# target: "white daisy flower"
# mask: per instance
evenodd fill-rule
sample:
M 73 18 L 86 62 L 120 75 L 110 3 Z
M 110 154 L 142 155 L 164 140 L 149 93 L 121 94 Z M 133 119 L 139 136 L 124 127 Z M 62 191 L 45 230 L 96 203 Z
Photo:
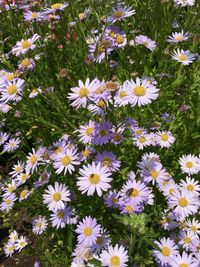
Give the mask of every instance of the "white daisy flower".
M 16 242 L 15 246 L 16 250 L 17 250 L 21 251 L 28 243 L 26 237 L 22 236 L 20 236 L 19 239 L 16 240 Z
M 127 261 L 128 263 L 128 254 L 126 249 L 122 246 L 118 246 L 118 244 L 116 244 L 115 247 L 109 245 L 107 249 L 102 251 L 102 252 L 100 255 L 100 261 L 102 266 L 113 267 L 124 267 L 128 266 Z
M 26 200 L 33 191 L 34 190 L 30 190 L 30 191 L 25 189 L 21 191 L 19 199 L 19 202 L 23 202 L 21 201 Z
M 23 163 L 19 161 L 18 160 L 17 164 L 16 164 L 12 167 L 12 171 L 9 173 L 13 179 L 15 177 L 24 171 L 24 163 Z
M 185 173 L 190 174 L 188 175 L 197 174 L 200 170 L 200 159 L 197 157 L 193 155 L 189 154 L 190 155 L 185 155 L 183 156 L 179 159 L 179 163 L 181 167 L 182 172 Z
M 37 172 L 37 166 L 41 164 L 44 160 L 43 161 L 43 156 L 45 152 L 46 148 L 42 147 L 41 147 L 36 151 L 33 147 L 32 149 L 32 153 L 29 153 L 27 157 L 26 165 L 25 167 L 27 172 L 31 172 L 32 173 L 36 170 Z
M 169 199 L 168 202 L 169 208 L 173 209 L 175 214 L 181 217 L 182 218 L 184 218 L 190 215 L 195 214 L 198 210 L 199 205 L 197 199 L 194 195 L 194 194 L 188 192 L 184 190 L 183 190 L 175 192 Z
M 29 22 L 36 21 L 40 21 L 42 19 L 42 15 L 41 12 L 33 12 L 28 10 L 24 15 L 25 22 L 26 21 L 31 21 Z
M 167 148 L 171 146 L 175 141 L 175 139 L 171 133 L 170 131 L 159 131 L 156 133 L 156 137 L 155 138 L 158 145 L 162 147 L 167 147 Z
M 22 92 L 24 88 L 25 84 L 25 81 L 22 79 L 15 79 L 14 81 L 10 82 L 9 82 L 5 84 L 0 85 L 1 96 L 0 99 L 1 102 L 6 103 L 9 101 L 16 101 L 16 102 L 21 100 L 22 98 Z
M 15 250 L 15 244 L 11 242 L 10 242 L 4 246 L 4 251 L 7 257 L 11 257 Z
M 149 50 L 153 51 L 155 50 L 157 45 L 156 46 L 156 42 L 144 35 L 138 35 L 140 36 L 136 36 L 135 40 L 135 44 L 138 45 L 142 44 L 143 45 L 149 49 Z
M 94 95 L 95 90 L 99 87 L 100 83 L 101 82 L 97 79 L 96 78 L 90 82 L 89 77 L 84 84 L 80 79 L 78 82 L 79 87 L 77 87 L 71 88 L 72 93 L 69 93 L 68 98 L 72 101 L 71 106 L 75 107 L 77 109 L 81 107 L 86 107 L 89 99 L 91 99 Z
M 76 150 L 74 149 L 65 149 L 65 151 L 61 152 L 56 155 L 53 155 L 52 158 L 54 161 L 53 166 L 56 170 L 56 173 L 59 174 L 64 171 L 64 174 L 66 174 L 67 170 L 71 175 L 75 170 L 74 165 L 79 165 L 80 163 L 80 161 L 78 159 L 78 155 Z
M 65 202 L 69 202 L 70 200 L 69 195 L 70 197 L 70 192 L 68 189 L 68 187 L 61 183 L 55 182 L 54 188 L 52 185 L 49 185 L 47 190 L 45 190 L 45 193 L 47 194 L 43 194 L 43 203 L 46 204 L 47 204 L 48 209 L 52 211 L 55 211 L 59 209 L 64 209 L 65 207 Z
M 16 44 L 12 49 L 12 53 L 17 56 L 21 56 L 19 55 L 23 54 L 27 53 L 30 49 L 32 50 L 36 48 L 36 45 L 34 43 L 41 37 L 37 34 L 34 34 L 31 38 L 27 39 L 22 39 L 22 40 L 17 42 Z
M 54 13 L 59 10 L 62 11 L 67 7 L 68 7 L 69 4 L 65 2 L 63 3 L 56 3 L 52 4 L 50 8 L 48 8 L 43 12 L 46 13 Z
M 114 95 L 114 100 L 115 106 L 120 106 L 118 107 L 125 106 L 130 103 L 129 100 L 129 94 L 127 90 L 126 91 L 126 87 L 121 86 L 119 90 L 117 91 L 115 97 Z
M 14 243 L 15 243 L 18 238 L 18 234 L 16 230 L 12 231 L 9 235 L 9 242 Z
M 192 242 L 196 237 L 197 236 L 193 235 L 195 234 L 189 231 L 181 231 L 179 234 L 179 238 L 180 240 L 178 244 L 187 251 L 188 251 L 190 246 Z
M 193 62 L 195 58 L 195 54 L 191 53 L 189 50 L 185 50 L 181 49 L 180 51 L 179 47 L 176 51 L 175 49 L 172 54 L 171 53 L 173 59 L 183 64 L 184 65 L 188 65 Z
M 170 43 L 178 43 L 188 39 L 189 34 L 188 32 L 186 33 L 183 32 L 183 30 L 180 32 L 171 33 L 173 34 L 167 38 L 167 41 Z
M 38 218 L 33 221 L 33 228 L 32 230 L 35 234 L 40 235 L 44 232 L 47 227 L 48 224 L 46 218 L 42 216 L 39 216 Z
M 195 0 L 174 0 L 174 3 L 177 5 L 179 5 L 183 7 L 187 6 L 191 6 L 195 5 Z
M 200 222 L 194 218 L 186 220 L 186 224 L 187 230 L 188 231 L 194 234 L 195 235 L 199 235 L 200 233 Z
M 158 249 L 156 249 L 153 251 L 153 255 L 155 256 L 157 262 L 161 264 L 162 266 L 166 266 L 172 258 L 178 254 L 178 249 L 177 245 L 175 245 L 174 241 L 169 238 L 162 238 L 158 241 L 154 241 L 154 242 L 158 247 Z
M 3 151 L 6 152 L 10 152 L 8 153 L 12 152 L 18 148 L 20 143 L 20 139 L 18 138 L 11 138 L 8 142 L 4 144 Z
M 151 142 L 149 138 L 149 135 L 143 135 L 133 138 L 133 143 L 141 150 L 142 150 L 146 147 L 152 144 L 151 143 Z
M 182 255 L 179 254 L 172 258 L 172 259 L 170 263 L 171 266 L 176 267 L 198 267 L 199 265 L 194 262 L 195 260 L 192 254 L 188 254 L 184 251 L 183 250 Z
M 9 184 L 8 183 L 4 189 L 3 187 L 3 189 L 5 193 L 2 195 L 5 197 L 9 196 L 11 194 L 16 190 L 17 186 L 15 180 L 12 180 Z
M 131 79 L 130 81 L 128 80 L 123 84 L 123 88 L 129 92 L 129 99 L 131 106 L 135 106 L 137 104 L 139 107 L 143 105 L 146 105 L 152 102 L 152 100 L 154 100 L 158 98 L 158 93 L 159 89 L 158 89 L 147 80 L 145 79 L 143 80 L 139 78 L 136 78 L 136 82 Z
M 21 173 L 18 175 L 17 176 L 15 179 L 15 182 L 17 186 L 18 187 L 23 184 L 27 182 L 26 181 L 30 178 L 30 176 L 28 172 L 25 172 Z
M 83 125 L 81 125 L 78 131 L 79 132 L 78 136 L 80 140 L 83 144 L 86 144 L 91 143 L 92 137 L 92 133 L 94 132 L 95 122 L 90 120 L 89 121 L 87 124 Z
M 185 190 L 194 194 L 197 196 L 200 194 L 200 185 L 197 180 L 194 180 L 196 179 L 190 177 L 186 177 L 186 181 L 182 180 L 180 182 L 180 187 L 185 189 Z
M 111 174 L 111 172 L 109 172 L 108 168 L 104 166 L 101 166 L 101 163 L 95 164 L 93 161 L 92 164 L 88 164 L 87 166 L 83 166 L 83 168 L 79 170 L 80 177 L 79 175 L 77 183 L 78 188 L 83 194 L 87 192 L 87 196 L 93 195 L 96 191 L 98 196 L 102 196 L 102 191 L 106 191 L 111 187 L 110 183 L 112 180 L 112 178 L 110 178 Z

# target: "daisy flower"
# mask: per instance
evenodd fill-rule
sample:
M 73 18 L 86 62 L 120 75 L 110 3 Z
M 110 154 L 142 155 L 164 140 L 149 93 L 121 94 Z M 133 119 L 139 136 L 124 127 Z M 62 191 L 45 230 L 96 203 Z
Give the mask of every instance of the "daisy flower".
M 6 255 L 6 257 L 11 257 L 15 250 L 15 244 L 11 242 L 10 242 L 4 246 L 4 251 Z
M 92 245 L 91 248 L 92 253 L 98 254 L 103 250 L 107 249 L 108 245 L 110 244 L 111 240 L 109 236 L 106 232 L 105 230 L 102 230 L 100 235 L 97 238 L 95 244 Z
M 135 40 L 135 44 L 138 45 L 142 44 L 143 45 L 150 50 L 153 51 L 156 49 L 156 45 L 157 46 L 155 41 L 151 40 L 151 39 L 144 35 L 138 35 L 140 36 L 136 36 Z
M 29 173 L 28 172 L 25 172 L 21 173 L 18 175 L 17 176 L 15 179 L 15 184 L 16 182 L 17 187 L 25 183 L 26 183 L 26 182 L 30 177 Z
M 68 207 L 64 208 L 66 209 L 59 209 L 52 214 L 51 214 L 50 218 L 52 226 L 53 227 L 58 228 L 56 229 L 60 228 L 64 228 L 66 224 L 70 223 L 70 218 L 73 214 L 73 211 Z
M 87 166 L 83 166 L 83 168 L 79 170 L 80 177 L 79 175 L 77 183 L 78 188 L 83 194 L 87 192 L 87 196 L 93 195 L 96 191 L 98 196 L 102 196 L 102 191 L 106 191 L 111 187 L 110 183 L 112 180 L 112 178 L 110 178 L 111 174 L 111 171 L 110 173 L 107 167 L 105 167 L 101 166 L 101 163 L 95 164 L 93 161 L 92 164 L 88 164 Z
M 21 191 L 19 199 L 19 202 L 21 202 L 27 199 L 29 196 L 33 191 L 31 189 L 30 191 L 25 189 Z
M 161 183 L 165 180 L 168 180 L 169 178 L 168 173 L 167 173 L 165 168 L 163 168 L 162 164 L 157 162 L 156 164 L 156 162 L 147 170 L 142 171 L 143 180 L 147 183 L 152 182 L 153 186 L 156 182 L 160 184 Z
M 65 202 L 71 201 L 70 200 L 69 195 L 70 197 L 70 192 L 68 189 L 68 187 L 63 184 L 56 182 L 55 183 L 54 187 L 51 185 L 49 185 L 47 190 L 45 190 L 45 194 L 43 194 L 43 203 L 46 204 L 47 204 L 48 209 L 52 211 L 56 211 L 59 209 L 64 209 L 65 207 L 64 201 Z
M 84 144 L 92 143 L 91 142 L 92 138 L 92 134 L 94 130 L 95 122 L 90 120 L 89 121 L 87 124 L 83 125 L 81 125 L 78 131 L 79 132 L 78 136 L 80 141 Z
M 112 191 L 109 191 L 106 195 L 104 199 L 105 199 L 105 203 L 106 207 L 110 207 L 117 208 L 119 207 L 119 202 L 120 192 L 116 192 L 116 190 Z
M 96 145 L 102 145 L 108 143 L 112 138 L 112 128 L 113 126 L 111 122 L 107 121 L 102 121 L 104 122 L 96 123 L 94 129 L 94 130 L 92 134 L 92 143 Z
M 85 85 L 80 79 L 78 82 L 79 87 L 77 87 L 71 88 L 72 93 L 69 93 L 68 98 L 68 99 L 72 101 L 71 106 L 75 107 L 77 109 L 81 107 L 86 108 L 87 104 L 89 99 L 92 99 L 94 92 L 99 85 L 100 81 L 97 79 L 96 78 L 90 82 L 90 79 L 88 78 L 85 83 Z
M 98 164 L 100 162 L 102 166 L 107 166 L 109 170 L 109 171 L 113 172 L 117 172 L 115 171 L 119 170 L 121 163 L 120 161 L 116 159 L 116 157 L 112 152 L 108 151 L 103 151 L 102 153 L 98 153 L 96 156 L 96 161 L 94 161 Z
M 192 254 L 188 254 L 184 251 L 183 250 L 182 255 L 178 254 L 174 257 L 171 259 L 170 264 L 171 266 L 176 267 L 198 267 L 198 266 L 194 261 L 194 256 L 193 258 Z
M 33 228 L 32 230 L 35 234 L 40 235 L 46 230 L 48 224 L 46 218 L 42 216 L 39 216 L 38 218 L 33 221 Z
M 8 140 L 9 136 L 7 133 L 1 132 L 0 133 L 0 145 L 2 145 Z
M 91 217 L 92 216 L 86 216 L 77 226 L 76 230 L 75 231 L 78 235 L 77 240 L 78 238 L 78 243 L 82 245 L 83 246 L 91 246 L 96 243 L 97 237 L 100 236 L 101 226 L 102 225 L 97 224 L 97 223 L 96 219 Z
M 195 0 L 174 0 L 174 3 L 177 5 L 181 5 L 183 7 L 187 6 L 191 6 L 195 5 Z
M 194 193 L 197 197 L 198 196 L 200 191 L 200 186 L 197 180 L 196 182 L 195 179 L 190 177 L 186 177 L 186 181 L 182 180 L 180 182 L 180 187 L 185 189 L 186 191 Z
M 15 193 L 11 193 L 10 195 L 4 198 L 3 199 L 2 203 L 0 205 L 0 210 L 2 211 L 7 210 L 5 211 L 9 211 L 9 210 L 14 204 L 17 199 L 16 195 Z
M 18 235 L 17 231 L 16 230 L 12 231 L 9 235 L 9 242 L 14 243 L 15 243 L 19 236 Z
M 186 231 L 181 231 L 179 234 L 179 240 L 180 240 L 178 244 L 187 251 L 188 251 L 190 246 L 192 242 L 196 237 L 192 232 Z
M 200 233 L 200 222 L 194 218 L 192 219 L 190 219 L 186 220 L 186 224 L 187 230 L 191 232 L 195 235 L 199 235 Z
M 117 92 L 114 97 L 114 100 L 115 106 L 119 106 L 119 107 L 128 105 L 129 104 L 129 100 L 128 91 L 127 92 L 126 87 L 122 86 Z
M 122 246 L 118 246 L 118 244 L 116 244 L 115 247 L 109 245 L 107 249 L 102 251 L 102 252 L 100 255 L 100 261 L 102 266 L 115 267 L 124 267 L 128 266 L 127 261 L 128 263 L 128 254 L 126 249 Z
M 153 252 L 154 257 L 155 257 L 157 262 L 161 264 L 163 266 L 167 266 L 170 260 L 178 254 L 178 248 L 175 244 L 174 241 L 169 238 L 162 238 L 158 241 L 154 241 L 154 242 L 158 247 L 158 249 L 155 249 Z
M 4 189 L 3 187 L 4 192 L 5 192 L 3 196 L 6 197 L 13 193 L 14 191 L 15 189 L 16 191 L 17 186 L 15 180 L 12 180 L 9 184 L 8 183 Z
M 173 209 L 175 214 L 179 216 L 181 216 L 181 218 L 184 218 L 192 214 L 195 214 L 198 210 L 198 203 L 197 198 L 194 196 L 195 195 L 184 190 L 183 190 L 175 192 L 168 200 L 169 207 Z
M 34 60 L 30 58 L 30 59 L 28 58 L 26 58 L 24 59 L 18 63 L 18 69 L 23 72 L 29 70 L 33 70 L 35 67 L 35 62 Z
M 200 170 L 200 159 L 197 157 L 193 155 L 189 154 L 190 155 L 186 155 L 182 156 L 179 160 L 179 163 L 181 167 L 181 169 L 183 173 L 187 173 L 189 175 L 197 174 Z
M 130 7 L 123 6 L 120 4 L 116 5 L 118 6 L 112 8 L 112 13 L 108 18 L 109 22 L 113 23 L 120 20 L 124 20 L 126 18 L 131 16 L 135 14 L 135 10 Z
M 141 135 L 137 137 L 133 138 L 133 143 L 140 149 L 138 150 L 142 150 L 146 147 L 152 144 L 151 143 L 151 142 L 149 138 L 148 139 L 149 135 L 145 134 L 147 135 Z
M 15 81 L 11 82 L 9 82 L 0 86 L 1 96 L 0 101 L 6 103 L 9 101 L 20 101 L 22 97 L 22 92 L 24 88 L 25 84 L 25 81 L 22 79 L 16 79 Z
M 162 147 L 167 147 L 167 148 L 171 146 L 175 141 L 175 139 L 171 133 L 172 132 L 166 131 L 158 131 L 155 136 L 155 139 L 158 145 Z
M 188 39 L 189 34 L 188 32 L 186 33 L 183 32 L 183 30 L 180 32 L 178 32 L 172 33 L 172 36 L 169 36 L 167 39 L 168 42 L 171 43 L 178 43 Z
M 173 59 L 183 64 L 184 65 L 188 65 L 193 62 L 195 58 L 195 54 L 191 53 L 189 50 L 185 50 L 181 49 L 180 51 L 179 47 L 176 51 L 175 49 L 172 54 L 171 53 Z
M 36 21 L 40 21 L 41 19 L 41 13 L 39 12 L 33 12 L 28 10 L 25 14 L 24 17 L 25 21 L 30 21 L 28 22 Z
M 56 170 L 56 173 L 59 174 L 64 171 L 64 174 L 66 174 L 67 170 L 71 175 L 75 170 L 74 165 L 79 165 L 80 163 L 80 161 L 78 159 L 78 155 L 75 149 L 67 149 L 63 152 L 61 152 L 56 155 L 55 155 L 52 157 L 54 161 L 53 166 Z
M 141 213 L 142 211 L 142 206 L 137 204 L 135 200 L 132 198 L 120 198 L 119 203 L 119 209 L 120 209 L 122 214 L 128 214 L 137 213 Z
M 52 5 L 51 6 L 51 7 L 46 9 L 45 12 L 46 14 L 46 12 L 51 13 L 53 12 L 54 13 L 59 10 L 62 11 L 67 7 L 68 7 L 68 3 L 64 2 L 65 3 L 55 3 Z
M 143 80 L 139 78 L 136 78 L 136 82 L 131 79 L 130 82 L 128 79 L 123 85 L 124 89 L 129 91 L 130 102 L 131 106 L 135 106 L 137 104 L 139 107 L 143 105 L 146 105 L 152 102 L 152 100 L 154 100 L 158 98 L 158 93 L 159 89 L 158 89 L 147 80 L 145 79 Z
M 22 40 L 17 42 L 16 44 L 12 49 L 12 53 L 17 56 L 20 56 L 22 54 L 26 54 L 30 49 L 32 50 L 36 48 L 36 45 L 34 43 L 41 37 L 37 34 L 34 34 L 31 38 L 27 39 L 22 39 Z
M 13 179 L 15 177 L 24 171 L 24 163 L 23 163 L 20 161 L 18 161 L 17 164 L 13 165 L 12 170 L 9 174 L 10 174 Z
M 19 250 L 19 253 L 28 243 L 26 237 L 22 236 L 20 236 L 19 239 L 16 240 L 16 245 L 15 243 L 16 248 L 15 246 L 16 250 Z
M 36 170 L 37 172 L 37 166 L 41 164 L 43 161 L 43 155 L 46 149 L 47 148 L 41 147 L 36 151 L 33 147 L 32 149 L 32 153 L 30 153 L 28 154 L 26 163 L 26 167 L 25 167 L 27 171 L 32 173 Z

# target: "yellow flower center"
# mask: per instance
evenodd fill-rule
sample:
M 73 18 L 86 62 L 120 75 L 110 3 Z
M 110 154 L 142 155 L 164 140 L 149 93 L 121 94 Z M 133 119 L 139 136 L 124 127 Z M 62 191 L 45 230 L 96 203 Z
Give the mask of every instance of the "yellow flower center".
M 59 192 L 55 192 L 53 195 L 53 199 L 56 203 L 57 202 L 61 200 L 61 194 Z
M 170 254 L 170 249 L 168 247 L 164 246 L 161 251 L 162 255 L 168 257 Z
M 172 187 L 169 191 L 170 195 L 172 195 L 175 191 L 174 187 L 173 189 Z
M 28 192 L 27 190 L 23 190 L 20 194 L 20 198 L 25 198 L 27 196 Z
M 64 216 L 64 212 L 61 212 L 61 211 L 57 213 L 57 217 L 60 219 L 62 219 Z
M 112 204 L 113 202 L 114 204 L 118 203 L 118 199 L 116 198 L 112 198 L 111 202 L 112 200 Z
M 42 222 L 38 222 L 37 225 L 38 228 L 41 228 L 42 226 Z
M 87 128 L 85 132 L 87 136 L 91 136 L 92 133 L 94 129 L 92 127 L 88 127 L 90 128 Z
M 86 157 L 90 155 L 90 151 L 88 150 L 86 150 L 82 152 L 82 154 L 85 158 Z
M 11 201 L 12 200 L 8 199 L 5 201 L 8 206 L 11 202 Z
M 54 154 L 56 154 L 56 155 L 60 152 L 62 152 L 62 147 L 58 147 L 54 150 Z
M 121 136 L 119 134 L 115 133 L 113 137 L 114 141 L 118 142 L 119 141 L 121 140 Z
M 169 137 L 167 134 L 163 134 L 159 137 L 161 137 L 162 141 L 168 141 Z
M 104 237 L 100 236 L 98 238 L 97 236 L 96 243 L 96 244 L 101 245 L 103 243 L 104 239 Z
M 105 129 L 101 129 L 99 132 L 101 137 L 104 136 L 106 136 L 107 132 Z
M 23 241 L 22 241 L 18 244 L 22 247 L 25 246 L 25 242 Z
M 180 206 L 184 208 L 185 207 L 187 207 L 189 203 L 187 199 L 184 197 L 182 198 L 180 198 L 178 202 Z
M 106 106 L 105 101 L 103 100 L 99 100 L 98 102 L 98 106 L 102 107 L 102 108 Z
M 92 184 L 98 184 L 100 180 L 100 176 L 96 174 L 91 174 L 89 177 L 89 182 Z
M 89 91 L 86 87 L 82 87 L 81 89 L 80 87 L 79 93 L 78 93 L 80 98 L 86 97 L 89 93 Z
M 125 40 L 123 36 L 122 35 L 119 35 L 116 37 L 116 41 L 118 44 L 122 44 L 124 41 Z
M 140 129 L 139 129 L 135 131 L 137 135 L 141 135 L 142 134 L 142 130 Z
M 36 13 L 32 13 L 31 16 L 32 19 L 34 19 L 38 17 L 38 14 Z
M 141 97 L 139 96 L 144 96 L 146 92 L 146 89 L 142 86 L 137 86 L 133 88 L 135 95 Z
M 180 54 L 179 56 L 179 60 L 183 61 L 187 60 L 187 56 L 183 54 Z
M 125 91 L 120 91 L 119 94 L 119 98 L 123 98 L 128 95 L 127 94 Z
M 143 143 L 147 140 L 143 137 L 141 137 L 138 139 L 139 143 Z
M 14 147 L 15 145 L 15 143 L 10 143 L 9 145 L 10 147 Z
M 82 20 L 85 16 L 85 14 L 83 13 L 79 13 L 79 15 L 78 15 L 80 20 Z
M 111 256 L 110 261 L 110 265 L 114 267 L 116 267 L 120 266 L 120 257 L 118 256 Z
M 194 226 L 191 226 L 190 230 L 191 228 L 191 231 L 196 232 L 198 230 L 196 226 L 192 225 Z
M 66 166 L 70 164 L 71 160 L 69 156 L 64 156 L 61 161 L 64 166 Z
M 21 179 L 22 181 L 26 181 L 28 176 L 25 172 L 23 175 L 22 173 Z
M 109 35 L 111 35 L 109 36 L 113 38 L 115 36 L 115 32 L 114 31 L 110 31 Z
M 37 161 L 37 157 L 34 155 L 32 155 L 30 159 L 30 162 L 33 166 Z
M 185 237 L 184 241 L 185 241 L 186 244 L 190 244 L 192 240 L 191 239 L 190 237 Z
M 192 168 L 193 167 L 193 163 L 190 161 L 189 160 L 186 164 L 187 169 L 188 168 Z
M 128 213 L 133 211 L 133 207 L 131 205 L 127 205 L 126 208 L 125 208 Z
M 124 14 L 125 13 L 121 10 L 117 11 L 112 15 L 116 18 L 119 18 L 123 16 Z
M 62 4 L 60 3 L 56 3 L 52 5 L 51 4 L 51 8 L 54 9 L 58 9 L 62 7 Z
M 7 82 L 8 81 L 9 81 L 13 80 L 16 76 L 14 73 L 12 73 L 10 74 L 6 77 Z
M 134 198 L 139 196 L 139 190 L 138 190 L 135 188 L 133 188 L 131 192 L 131 197 L 135 197 Z
M 178 35 L 174 38 L 178 41 L 180 41 L 184 38 L 183 37 L 182 35 Z
M 185 263 L 183 263 L 178 266 L 180 267 L 189 267 L 189 265 Z
M 92 235 L 92 231 L 91 227 L 87 226 L 87 228 L 86 226 L 84 230 L 84 234 L 87 238 L 88 237 Z
M 12 193 L 14 190 L 14 186 L 11 185 L 8 189 L 9 193 Z
M 19 64 L 22 65 L 23 68 L 27 68 L 30 64 L 30 60 L 26 58 L 27 59 L 21 60 L 23 61 Z
M 23 40 L 21 43 L 21 48 L 23 49 L 27 49 L 31 47 L 31 43 L 27 40 Z
M 194 186 L 192 184 L 188 184 L 190 185 L 187 185 L 187 190 L 190 191 L 194 191 Z
M 19 172 L 23 169 L 19 166 L 17 166 L 15 169 L 16 172 Z
M 102 162 L 102 165 L 105 166 L 111 167 L 112 165 L 112 161 L 109 157 L 105 157 Z
M 155 170 L 152 170 L 150 173 L 152 178 L 155 179 L 159 176 L 159 172 Z
M 10 252 L 13 251 L 14 247 L 15 246 L 11 245 L 8 247 L 8 251 Z
M 16 93 L 17 89 L 17 88 L 14 84 L 7 87 L 7 93 L 10 95 L 12 95 Z

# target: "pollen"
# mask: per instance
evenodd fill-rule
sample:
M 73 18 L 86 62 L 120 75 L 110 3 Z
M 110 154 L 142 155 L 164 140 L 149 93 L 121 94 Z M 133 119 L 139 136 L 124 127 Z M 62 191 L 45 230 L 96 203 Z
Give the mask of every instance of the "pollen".
M 146 92 L 146 89 L 142 86 L 137 86 L 133 88 L 135 95 L 141 97 L 139 96 L 144 96 Z
M 91 227 L 87 226 L 87 228 L 86 226 L 84 230 L 84 234 L 87 238 L 88 237 L 92 235 L 92 231 Z
M 54 9 L 58 9 L 62 7 L 62 4 L 60 3 L 56 3 L 52 5 L 51 8 Z
M 61 194 L 59 192 L 55 192 L 53 195 L 53 199 L 56 203 L 57 202 L 61 200 Z
M 180 199 L 178 202 L 180 206 L 184 208 L 188 206 L 189 202 L 188 201 L 185 197 L 181 198 Z
M 139 190 L 138 190 L 135 188 L 133 188 L 131 192 L 131 197 L 135 197 L 134 198 L 139 196 Z
M 14 95 L 16 93 L 17 89 L 16 85 L 13 84 L 7 87 L 7 93 L 10 95 Z
M 160 136 L 162 141 L 168 141 L 169 137 L 167 134 L 163 134 Z
M 110 261 L 110 265 L 114 267 L 116 267 L 120 266 L 120 260 L 119 256 L 111 256 Z
M 66 166 L 70 164 L 71 160 L 69 156 L 64 156 L 61 161 L 64 166 Z
M 186 164 L 187 169 L 188 168 L 192 168 L 193 167 L 193 163 L 190 161 L 189 160 Z
M 183 54 L 180 54 L 179 56 L 179 60 L 184 61 L 188 60 L 187 59 L 187 56 Z
M 89 95 L 89 90 L 85 87 L 81 87 L 83 88 L 80 88 L 79 93 L 78 93 L 80 98 L 87 97 L 88 93 Z
M 27 40 L 23 40 L 21 43 L 21 48 L 23 49 L 27 49 L 31 47 L 31 43 Z
M 121 9 L 120 11 L 116 11 L 113 15 L 114 17 L 119 18 L 124 16 L 124 13 Z
M 168 247 L 164 246 L 161 251 L 162 255 L 167 257 L 168 256 L 170 255 L 170 249 Z
M 100 176 L 97 174 L 92 174 L 89 176 L 89 180 L 91 184 L 98 184 L 100 180 Z
M 92 133 L 94 129 L 91 127 L 90 127 L 85 130 L 87 131 L 85 131 L 87 136 L 91 136 Z

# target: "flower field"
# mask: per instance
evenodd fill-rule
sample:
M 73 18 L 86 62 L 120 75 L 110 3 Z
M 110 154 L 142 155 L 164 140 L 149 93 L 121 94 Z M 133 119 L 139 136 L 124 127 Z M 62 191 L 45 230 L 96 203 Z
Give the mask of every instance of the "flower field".
M 200 35 L 199 31 L 200 19 L 200 2 L 196 0 L 127 0 L 123 1 L 85 0 L 76 0 L 60 1 L 0 0 L 0 221 L 0 266 L 69 267 L 149 267 L 200 267 L 200 261 L 200 58 Z

